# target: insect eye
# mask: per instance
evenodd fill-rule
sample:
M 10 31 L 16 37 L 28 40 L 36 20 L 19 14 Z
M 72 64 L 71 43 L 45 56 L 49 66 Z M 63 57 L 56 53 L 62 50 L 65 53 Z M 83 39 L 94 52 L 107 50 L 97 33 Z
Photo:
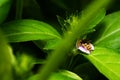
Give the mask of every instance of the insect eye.
M 85 40 L 80 40 L 76 42 L 76 48 L 82 52 L 87 53 L 85 54 L 90 54 L 92 50 L 93 51 L 94 50 L 94 46 L 89 42 L 90 43 L 83 41 Z

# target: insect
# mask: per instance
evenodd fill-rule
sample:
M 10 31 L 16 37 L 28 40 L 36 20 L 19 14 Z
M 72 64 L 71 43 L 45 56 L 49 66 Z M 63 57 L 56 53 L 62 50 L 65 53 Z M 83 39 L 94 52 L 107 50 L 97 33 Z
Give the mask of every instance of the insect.
M 94 46 L 88 41 L 82 40 L 78 40 L 76 43 L 76 48 L 83 52 L 87 54 L 88 54 L 92 53 L 90 52 L 94 50 Z

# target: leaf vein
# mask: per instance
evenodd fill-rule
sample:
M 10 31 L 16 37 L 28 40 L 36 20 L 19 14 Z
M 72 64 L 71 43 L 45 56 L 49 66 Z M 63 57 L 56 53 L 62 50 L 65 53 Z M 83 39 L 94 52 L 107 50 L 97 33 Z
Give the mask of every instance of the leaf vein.
M 102 65 L 106 68 L 110 70 L 108 71 L 110 71 L 114 74 L 119 77 L 116 72 L 111 69 L 110 68 L 106 66 L 106 63 L 102 64 L 104 63 L 102 62 L 93 56 L 91 56 L 92 58 Z
M 110 33 L 97 41 L 96 42 L 95 44 L 97 44 L 101 41 L 110 36 L 120 31 L 120 28 Z
M 41 32 L 24 32 L 20 33 L 14 33 L 6 35 L 6 37 L 19 35 L 27 34 L 31 35 L 32 34 L 40 34 L 38 35 L 43 34 L 49 35 L 55 37 L 59 39 L 61 39 L 61 38 L 53 34 L 48 33 L 44 32 L 45 33 Z

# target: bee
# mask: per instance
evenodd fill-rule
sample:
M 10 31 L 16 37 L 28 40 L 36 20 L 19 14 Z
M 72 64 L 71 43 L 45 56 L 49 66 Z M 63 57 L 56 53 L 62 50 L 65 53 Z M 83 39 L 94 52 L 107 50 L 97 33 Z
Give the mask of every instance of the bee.
M 82 40 L 78 40 L 76 43 L 76 48 L 81 51 L 87 54 L 88 54 L 92 53 L 90 52 L 94 50 L 94 46 L 89 42 L 91 41 Z

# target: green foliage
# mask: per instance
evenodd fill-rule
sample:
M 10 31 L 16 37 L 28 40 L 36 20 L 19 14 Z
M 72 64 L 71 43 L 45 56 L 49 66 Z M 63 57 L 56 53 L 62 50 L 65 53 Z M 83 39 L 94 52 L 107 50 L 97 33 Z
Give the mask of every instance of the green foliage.
M 97 31 L 99 31 L 99 34 L 95 34 L 98 35 L 96 41 L 95 40 L 95 45 L 103 46 L 108 48 L 113 49 L 117 51 L 120 51 L 119 47 L 120 48 L 119 42 L 120 44 L 120 35 L 119 37 L 120 33 L 120 26 L 119 28 L 120 24 L 119 25 L 120 21 L 120 15 L 119 17 L 120 13 L 119 11 L 114 13 L 113 13 L 106 16 L 102 22 L 101 22 Z
M 32 56 L 31 55 L 24 52 L 25 53 L 20 52 L 22 53 L 17 54 L 16 59 L 16 61 L 13 65 L 13 70 L 14 74 L 13 72 L 14 78 L 14 80 L 24 80 L 28 79 L 29 76 L 32 76 L 33 72 L 32 74 L 32 71 L 31 71 L 35 64 L 38 64 L 37 61 L 38 63 L 37 59 Z M 39 59 L 39 63 L 40 65 L 43 61 L 42 60 L 40 61 Z
M 0 0 L 0 27 L 3 31 L 4 35 L 0 33 L 0 55 L 1 53 L 0 62 L 0 79 L 3 80 L 83 80 L 81 79 L 88 80 L 94 80 L 98 79 L 103 80 L 109 79 L 112 80 L 120 80 L 120 68 L 119 70 L 120 56 L 120 28 L 119 30 L 120 22 L 120 11 L 108 14 L 110 12 L 107 11 L 108 16 L 105 16 L 106 12 L 106 7 L 111 0 L 95 0 L 83 10 L 79 12 L 85 5 L 79 5 L 84 3 L 86 6 L 90 1 L 86 0 L 82 1 L 77 0 L 73 1 L 65 0 L 57 0 L 59 1 L 51 0 L 50 1 L 44 0 L 43 2 L 39 0 L 19 0 L 13 1 L 12 7 L 9 15 L 6 21 L 5 20 L 10 8 L 11 0 Z M 95 47 L 94 52 L 93 50 L 89 56 L 75 49 L 75 44 L 78 39 L 90 39 Z M 28 44 L 29 49 L 23 47 L 27 43 L 31 43 L 30 45 Z M 66 19 L 64 16 L 64 14 L 67 9 L 68 14 Z M 12 47 L 8 46 L 10 45 L 6 42 L 8 41 Z M 56 18 L 55 15 L 60 15 L 57 16 L 58 22 Z M 13 49 L 13 53 L 11 50 L 11 47 Z M 73 9 L 78 9 L 78 13 L 76 10 Z M 32 20 L 36 18 L 38 20 Z M 3 20 L 5 22 L 2 24 Z M 59 21 L 60 25 L 58 23 Z M 73 13 L 68 13 L 71 12 Z M 53 24 L 51 25 L 48 24 Z M 45 53 L 50 53 L 48 54 Z
M 62 27 L 63 32 L 68 31 L 71 29 L 74 29 L 78 23 L 79 26 L 81 23 L 81 21 L 79 21 L 81 17 L 85 16 L 84 15 L 84 11 L 80 12 L 82 13 L 77 13 L 70 16 L 65 20 L 63 19 L 59 16 L 57 16 L 59 22 Z M 106 13 L 104 9 L 102 9 L 98 11 L 99 12 L 95 14 L 97 15 L 93 15 L 95 16 L 88 22 L 90 23 L 87 23 L 88 27 L 88 30 L 87 28 L 86 33 L 93 31 L 95 30 L 93 28 L 104 18 L 105 14 Z M 86 26 L 86 25 L 85 24 L 85 26 Z M 84 33 L 85 33 L 85 32 L 84 31 Z
M 18 74 L 22 74 L 26 72 L 31 70 L 35 63 L 35 59 L 31 56 L 26 54 L 27 53 L 22 53 L 21 55 L 17 55 L 16 59 L 17 59 L 16 63 L 14 64 L 15 70 L 16 68 L 16 73 Z
M 64 71 L 61 71 L 57 73 L 53 73 L 48 80 L 57 80 L 55 79 L 60 80 L 83 80 L 81 78 L 74 73 L 66 70 L 62 70 Z
M 120 68 L 119 61 L 120 61 L 119 58 L 120 54 L 116 52 L 119 52 L 120 45 L 119 42 L 119 34 L 120 36 L 119 29 L 119 16 L 120 12 L 115 12 L 115 13 L 107 15 L 102 21 L 98 27 L 97 28 L 97 32 L 98 30 L 97 34 L 94 35 L 97 35 L 95 41 L 96 39 L 95 44 L 97 46 L 102 46 L 100 47 L 96 47 L 92 54 L 88 56 L 86 56 L 97 68 L 97 69 L 107 77 L 109 78 L 107 79 L 115 80 L 113 79 L 118 80 L 120 79 L 120 74 L 119 76 L 120 72 L 119 74 L 120 71 L 119 66 Z M 106 48 L 103 48 L 104 47 Z
M 38 21 L 34 20 L 17 20 L 19 21 L 14 21 L 6 24 L 2 26 L 2 28 L 4 32 L 6 37 L 8 38 L 9 42 L 20 42 L 34 40 L 47 40 L 52 39 L 50 40 L 55 39 L 61 39 L 61 37 L 57 31 L 49 25 L 43 22 Z
M 0 0 L 0 23 L 2 23 L 6 18 L 8 14 L 10 8 L 11 2 L 11 0 Z
M 54 43 L 60 40 L 61 39 L 61 35 L 53 28 L 48 24 L 40 21 L 32 20 L 17 20 L 15 21 L 14 21 L 7 23 L 2 26 L 2 30 L 4 31 L 5 35 L 8 39 L 9 42 L 21 42 L 35 40 L 42 40 L 47 41 L 46 48 L 50 48 L 55 47 L 53 46 L 55 45 L 50 43 Z M 36 44 L 40 45 L 40 44 L 36 42 Z
M 57 80 L 55 79 L 60 80 L 82 80 L 79 76 L 72 72 L 67 70 L 63 70 L 61 71 L 52 73 L 50 77 L 49 76 L 48 80 Z M 39 74 L 35 75 L 29 78 L 28 80 L 36 80 L 34 79 L 38 80 L 39 79 L 39 75 L 37 75 Z
M 46 80 L 49 75 L 50 77 L 50 74 L 58 68 L 61 63 L 62 65 L 62 63 L 66 58 L 68 54 L 73 47 L 76 40 L 77 40 L 78 36 L 81 38 L 83 33 L 88 29 L 88 24 L 89 26 L 90 21 L 96 14 L 99 10 L 105 6 L 106 6 L 106 5 L 109 1 L 110 0 L 106 0 L 105 2 L 100 0 L 98 1 L 96 1 L 91 4 L 88 8 L 84 10 L 84 13 L 80 19 L 77 19 L 77 22 L 75 24 L 74 23 L 74 21 L 70 24 L 74 24 L 71 27 L 75 27 L 73 28 L 69 31 L 69 32 L 65 34 L 65 38 L 60 42 L 53 52 L 51 56 L 49 56 L 49 57 L 46 64 L 45 64 L 40 73 L 40 79 L 45 80 Z M 53 66 L 53 65 L 50 64 L 57 64 Z M 64 44 L 69 43 L 66 45 Z M 96 6 L 95 8 L 93 7 Z
M 0 31 L 0 79 L 3 80 L 12 80 L 12 63 L 13 65 L 15 61 L 14 58 L 11 47 L 10 47 L 2 33 Z
M 91 55 L 85 55 L 85 57 L 89 59 L 97 68 L 100 72 L 104 74 L 108 79 L 113 80 L 119 80 L 120 78 L 120 74 L 119 76 L 120 72 L 120 68 L 119 70 L 120 64 L 119 65 L 120 59 L 120 57 L 119 59 L 120 55 L 120 54 L 115 52 L 112 50 L 106 48 L 98 47 L 96 45 L 95 49 L 96 50 L 92 52 Z

